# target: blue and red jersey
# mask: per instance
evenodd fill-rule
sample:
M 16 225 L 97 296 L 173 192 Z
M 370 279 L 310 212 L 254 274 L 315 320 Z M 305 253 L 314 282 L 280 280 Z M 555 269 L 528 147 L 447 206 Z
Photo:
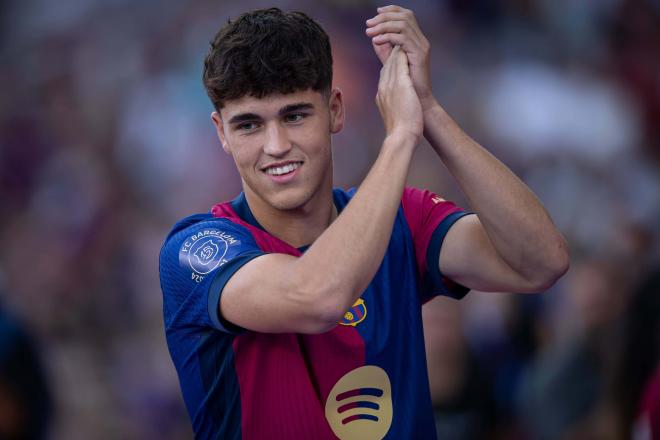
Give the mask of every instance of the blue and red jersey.
M 305 249 L 297 249 L 267 233 L 254 218 L 242 193 L 233 201 L 215 205 L 210 213 L 190 216 L 177 223 L 166 239 L 160 255 L 160 273 L 164 302 L 164 319 L 168 346 L 178 374 L 185 403 L 197 438 L 232 439 L 436 439 L 427 372 L 422 323 L 421 304 L 439 294 L 460 298 L 467 293 L 467 289 L 448 280 L 439 272 L 438 261 L 442 242 L 451 225 L 467 212 L 427 191 L 406 187 L 383 262 L 367 289 L 333 329 L 323 334 L 261 333 L 245 330 L 223 319 L 219 312 L 219 303 L 224 285 L 237 270 L 255 257 L 268 253 L 285 253 L 299 257 Z M 339 212 L 348 204 L 355 191 L 334 189 L 334 202 Z

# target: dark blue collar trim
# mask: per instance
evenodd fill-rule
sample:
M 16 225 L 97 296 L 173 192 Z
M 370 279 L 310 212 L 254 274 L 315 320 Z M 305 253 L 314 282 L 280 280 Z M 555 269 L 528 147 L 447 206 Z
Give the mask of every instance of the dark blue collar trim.
M 259 223 L 254 216 L 247 202 L 244 192 L 241 192 L 236 198 L 231 201 L 231 206 L 234 211 L 241 219 L 254 226 L 266 232 L 268 232 Z M 333 201 L 339 214 L 348 202 L 348 198 L 343 190 L 335 188 L 333 191 Z M 302 252 L 306 251 L 310 245 L 306 245 L 297 249 Z
M 248 223 L 253 226 L 265 231 L 265 229 L 259 223 L 254 216 L 247 202 L 244 192 L 241 192 L 236 198 L 232 200 L 231 205 L 232 208 L 240 218 Z

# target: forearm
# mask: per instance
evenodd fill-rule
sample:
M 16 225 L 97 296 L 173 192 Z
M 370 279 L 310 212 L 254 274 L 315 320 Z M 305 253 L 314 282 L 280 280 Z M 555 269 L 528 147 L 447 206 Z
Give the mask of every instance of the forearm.
M 399 206 L 414 146 L 417 141 L 414 137 L 394 135 L 386 138 L 378 157 L 365 179 L 350 202 L 338 217 L 297 262 L 293 269 L 303 280 L 302 294 L 327 303 L 326 309 L 330 312 L 329 320 L 336 322 L 335 313 L 341 316 L 355 301 L 368 285 L 378 269 L 380 265 L 390 239 L 394 220 Z
M 424 112 L 425 136 L 455 179 L 464 193 L 472 210 L 477 213 L 485 231 L 500 257 L 515 271 L 528 280 L 550 278 L 566 264 L 566 243 L 540 202 L 527 186 L 501 162 L 467 135 L 463 131 L 442 108 L 436 103 Z

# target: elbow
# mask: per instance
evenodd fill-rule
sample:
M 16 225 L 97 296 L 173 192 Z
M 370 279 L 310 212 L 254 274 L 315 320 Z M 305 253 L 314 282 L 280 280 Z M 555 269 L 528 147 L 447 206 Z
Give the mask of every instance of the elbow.
M 310 334 L 322 334 L 330 331 L 338 325 L 339 320 L 331 320 L 324 316 L 318 316 L 314 318 L 314 322 L 309 324 L 301 333 Z
M 339 300 L 344 295 L 338 295 L 338 291 L 326 291 L 318 293 L 323 296 L 316 301 L 315 307 L 312 308 L 312 313 L 311 317 L 313 322 L 310 333 L 318 334 L 328 332 L 337 326 L 350 306 Z M 347 294 L 346 296 L 352 296 Z
M 306 334 L 320 334 L 328 332 L 338 325 L 339 322 L 343 313 L 339 307 L 327 301 L 322 301 L 318 303 L 309 305 L 305 312 L 304 317 L 300 322 L 296 332 Z
M 531 280 L 532 286 L 532 290 L 537 291 L 545 291 L 552 287 L 570 268 L 570 258 L 567 244 L 563 238 L 562 238 L 559 244 L 549 253 L 544 257 L 544 265 L 536 272 L 536 276 Z
M 295 332 L 307 334 L 319 334 L 327 332 L 336 327 L 357 298 L 363 291 L 366 286 L 346 276 L 341 276 L 331 271 L 310 270 L 307 268 L 297 271 L 287 278 L 294 283 L 288 284 L 291 288 L 289 296 L 295 307 L 299 312 Z
M 555 284 L 555 282 L 566 274 L 570 267 L 570 255 L 568 245 L 565 239 L 561 237 L 552 258 L 550 258 L 551 264 L 550 263 L 551 282 L 549 287 Z
M 346 306 L 339 300 L 344 297 L 338 293 L 341 291 L 332 286 L 328 286 L 321 288 L 317 287 L 314 289 L 308 289 L 302 288 L 295 293 L 293 301 L 296 301 L 300 310 L 302 311 L 301 318 L 296 326 L 295 332 L 306 334 L 319 334 L 327 332 L 336 327 L 346 311 Z

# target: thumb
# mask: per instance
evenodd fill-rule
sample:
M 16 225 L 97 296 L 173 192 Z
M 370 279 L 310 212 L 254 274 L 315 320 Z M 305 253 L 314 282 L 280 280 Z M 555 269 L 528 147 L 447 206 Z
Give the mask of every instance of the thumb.
M 384 65 L 389 57 L 392 51 L 392 45 L 388 42 L 383 43 L 379 44 L 374 43 L 372 38 L 372 45 L 375 52 L 382 65 Z
M 394 51 L 393 56 L 395 56 L 394 60 L 398 73 L 402 75 L 406 75 L 406 76 L 410 74 L 409 67 L 408 62 L 409 64 L 408 58 L 404 50 L 398 46 L 396 47 L 399 49 Z

